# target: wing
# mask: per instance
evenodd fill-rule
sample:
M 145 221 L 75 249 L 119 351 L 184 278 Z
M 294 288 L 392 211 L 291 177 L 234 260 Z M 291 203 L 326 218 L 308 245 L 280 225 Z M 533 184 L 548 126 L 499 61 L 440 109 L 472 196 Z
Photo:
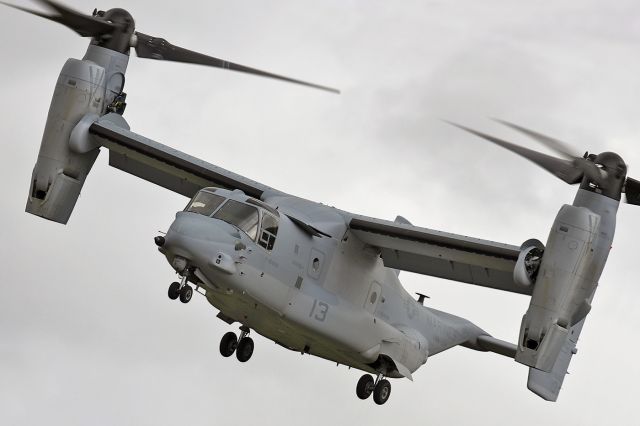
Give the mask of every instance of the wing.
M 214 186 L 233 190 L 238 189 L 253 197 L 261 199 L 265 193 L 280 193 L 279 191 L 201 160 L 137 134 L 130 131 L 123 120 L 118 116 L 110 114 L 90 124 L 89 131 L 95 142 L 109 150 L 109 165 L 188 197 L 192 197 L 199 189 L 209 186 Z
M 73 211 L 85 181 L 102 147 L 110 151 L 109 165 L 191 198 L 200 188 L 214 186 L 233 190 L 238 189 L 255 198 L 262 199 L 269 195 L 285 195 L 279 191 L 186 154 L 139 135 L 130 131 L 127 122 L 119 115 L 113 113 L 100 117 L 95 114 L 87 114 L 70 130 L 66 123 L 47 122 L 37 162 L 33 171 L 30 191 L 25 210 L 29 213 L 63 224 L 67 223 Z
M 517 293 L 531 295 L 533 289 L 516 285 L 513 280 L 513 271 L 520 251 L 519 247 L 413 226 L 409 224 L 393 222 L 361 216 L 351 216 L 348 222 L 352 233 L 365 243 L 379 249 L 384 263 L 388 267 L 477 285 Z

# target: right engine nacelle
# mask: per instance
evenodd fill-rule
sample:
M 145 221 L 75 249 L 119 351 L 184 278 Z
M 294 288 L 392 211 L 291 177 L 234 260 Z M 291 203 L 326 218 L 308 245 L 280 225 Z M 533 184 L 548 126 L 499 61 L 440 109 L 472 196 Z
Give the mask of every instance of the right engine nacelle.
M 528 309 L 521 324 L 516 361 L 546 372 L 551 371 L 569 335 L 570 329 L 587 315 L 591 307 L 590 303 L 611 246 L 613 232 L 602 225 L 601 216 L 587 208 L 565 205 L 560 210 L 551 229 Z M 526 264 L 526 253 L 523 257 L 523 264 Z

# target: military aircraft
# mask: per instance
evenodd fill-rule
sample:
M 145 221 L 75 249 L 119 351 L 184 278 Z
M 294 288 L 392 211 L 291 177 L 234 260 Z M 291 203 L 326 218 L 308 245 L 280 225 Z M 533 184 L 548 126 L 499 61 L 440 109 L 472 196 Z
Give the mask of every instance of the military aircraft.
M 562 158 L 542 154 L 464 127 L 459 127 L 526 158 L 570 184 L 580 184 L 573 205 L 562 206 L 551 229 L 546 246 L 532 238 L 518 247 L 414 226 L 402 217 L 389 221 L 357 215 L 282 192 L 133 133 L 123 117 L 126 108 L 125 77 L 131 47 L 142 58 L 200 64 L 272 78 L 332 92 L 337 90 L 247 67 L 177 47 L 162 39 L 137 32 L 132 15 L 120 8 L 85 15 L 51 0 L 39 0 L 52 14 L 11 6 L 64 25 L 91 41 L 83 59 L 68 59 L 56 84 L 27 201 L 26 212 L 66 225 L 101 147 L 109 151 L 109 165 L 190 198 L 185 210 L 178 212 L 166 234 L 155 236 L 154 243 L 181 280 L 168 285 L 168 297 L 188 304 L 197 290 L 219 311 L 218 317 L 230 325 L 240 323 L 240 333 L 227 332 L 220 341 L 220 354 L 247 362 L 255 349 L 249 333 L 256 332 L 290 350 L 310 354 L 365 371 L 355 388 L 357 396 L 383 405 L 392 393 L 389 378 L 408 378 L 432 356 L 456 346 L 503 355 L 529 367 L 528 388 L 546 400 L 556 401 L 611 246 L 617 209 L 624 192 L 628 203 L 640 204 L 640 182 L 626 176 L 626 166 L 621 157 L 613 153 L 578 155 L 562 142 L 510 123 L 503 123 L 556 151 Z M 495 338 L 468 320 L 424 306 L 424 294 L 415 299 L 403 288 L 397 275 L 403 270 L 531 296 L 515 345 Z

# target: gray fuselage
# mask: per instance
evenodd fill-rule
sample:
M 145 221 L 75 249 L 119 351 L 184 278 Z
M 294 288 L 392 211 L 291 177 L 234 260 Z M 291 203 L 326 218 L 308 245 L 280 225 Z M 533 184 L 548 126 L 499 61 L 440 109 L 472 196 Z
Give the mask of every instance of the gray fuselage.
M 401 285 L 395 270 L 384 267 L 378 252 L 357 239 L 348 229 L 342 211 L 294 197 L 277 195 L 263 200 L 279 216 L 277 237 L 270 251 L 239 228 L 223 220 L 188 211 L 178 213 L 166 236 L 166 244 L 160 249 L 177 271 L 184 267 L 183 258 L 192 270 L 192 280 L 205 289 L 207 300 L 221 312 L 224 319 L 237 321 L 289 349 L 312 354 L 366 371 L 381 372 L 392 377 L 408 377 L 427 361 L 427 357 L 459 344 L 466 343 L 472 346 L 477 336 L 486 334 L 468 321 L 445 313 L 423 307 L 408 294 Z M 216 189 L 214 193 L 242 204 L 251 199 L 241 192 Z M 313 236 L 299 222 L 321 228 L 324 235 Z

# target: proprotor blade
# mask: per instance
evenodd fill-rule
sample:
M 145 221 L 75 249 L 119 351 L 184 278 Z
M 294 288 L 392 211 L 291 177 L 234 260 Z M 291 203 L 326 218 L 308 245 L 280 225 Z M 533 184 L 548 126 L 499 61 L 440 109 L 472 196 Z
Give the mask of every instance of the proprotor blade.
M 573 161 L 561 159 L 537 152 L 533 150 L 519 146 L 503 140 L 452 122 L 447 121 L 447 123 L 493 143 L 521 156 L 529 160 L 548 171 L 567 183 L 572 184 L 578 183 L 582 180 L 583 174 L 582 170 L 575 166 Z
M 4 5 L 35 15 L 64 25 L 84 37 L 99 37 L 103 35 L 111 33 L 114 29 L 115 25 L 111 23 L 79 12 L 53 1 L 47 0 L 35 0 L 48 7 L 56 12 L 56 14 L 48 15 L 44 13 L 0 1 Z
M 593 181 L 598 183 L 604 185 L 607 178 L 606 174 L 591 161 L 588 161 L 577 152 L 569 145 L 556 139 L 518 125 L 499 119 L 494 120 L 535 140 L 561 155 L 572 162 L 575 167 L 579 169 Z
M 501 119 L 493 118 L 493 120 L 519 132 L 539 142 L 559 154 L 569 159 L 581 158 L 581 153 L 576 152 L 570 145 L 556 139 L 526 128 Z
M 627 177 L 625 184 L 624 191 L 626 196 L 626 200 L 628 204 L 636 205 L 640 205 L 640 181 Z
M 137 41 L 136 52 L 139 57 L 146 58 L 203 65 L 232 70 L 275 79 L 340 94 L 339 90 L 332 88 L 287 77 L 271 73 L 237 64 L 172 45 L 165 39 L 153 37 L 136 31 Z

